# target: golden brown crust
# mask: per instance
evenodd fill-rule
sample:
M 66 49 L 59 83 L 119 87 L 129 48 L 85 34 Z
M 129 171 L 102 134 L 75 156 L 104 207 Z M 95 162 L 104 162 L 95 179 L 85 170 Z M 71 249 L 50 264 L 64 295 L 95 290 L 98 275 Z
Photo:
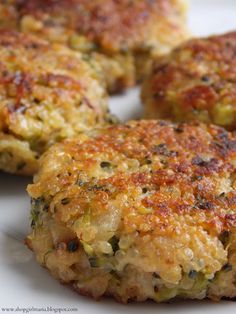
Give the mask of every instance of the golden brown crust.
M 74 49 L 92 54 L 94 58 L 100 60 L 104 66 L 105 74 L 108 73 L 107 78 L 110 90 L 114 91 L 134 85 L 139 78 L 145 73 L 144 68 L 146 67 L 147 59 L 151 59 L 153 55 L 164 53 L 184 40 L 187 36 L 185 16 L 186 6 L 187 0 L 156 0 L 152 1 L 146 0 L 123 0 L 119 1 L 109 0 L 97 0 L 93 1 L 79 0 L 61 0 L 57 1 L 49 0 L 40 0 L 26 1 L 16 0 L 12 8 L 15 9 L 17 17 L 15 24 L 11 22 L 10 27 L 14 27 L 20 29 L 21 31 L 34 33 L 53 42 L 65 43 Z M 0 17 L 0 21 L 3 25 L 7 25 L 7 14 L 3 13 Z M 10 3 L 1 6 L 7 7 L 9 12 Z
M 94 62 L 94 68 L 89 62 L 84 60 L 82 55 L 67 48 L 57 45 L 51 45 L 47 42 L 36 38 L 30 35 L 7 31 L 0 31 L 0 93 L 1 97 L 0 106 L 0 147 L 1 157 L 0 168 L 12 172 L 30 174 L 35 173 L 36 163 L 36 158 L 53 143 L 65 138 L 73 136 L 92 127 L 106 124 L 108 117 L 107 110 L 107 100 L 105 90 L 99 74 L 100 69 Z M 17 171 L 17 162 L 26 166 Z M 32 163 L 32 167 L 26 171 L 28 162 Z M 13 158 L 8 158 L 10 153 Z
M 231 228 L 236 222 L 236 213 L 226 214 L 235 208 L 236 195 L 233 190 L 223 197 L 217 191 L 217 186 L 222 178 L 232 180 L 235 170 L 236 146 L 236 137 L 222 129 L 211 126 L 207 127 L 203 125 L 173 125 L 167 122 L 143 121 L 108 128 L 85 140 L 69 140 L 52 148 L 44 157 L 41 163 L 61 153 L 72 158 L 67 167 L 63 165 L 62 181 L 58 182 L 52 171 L 50 175 L 51 179 L 45 186 L 44 177 L 48 171 L 47 167 L 42 169 L 39 175 L 38 183 L 31 187 L 30 191 L 36 190 L 37 194 L 52 195 L 51 188 L 57 183 L 60 187 L 67 185 L 67 191 L 72 190 L 75 183 L 75 177 L 79 172 L 73 176 L 68 175 L 71 168 L 78 169 L 86 173 L 90 173 L 90 169 L 100 168 L 100 175 L 96 179 L 97 185 L 105 188 L 89 190 L 90 181 L 82 188 L 76 188 L 74 192 L 79 195 L 83 190 L 83 199 L 90 198 L 95 199 L 97 206 L 96 216 L 100 214 L 99 209 L 104 212 L 109 203 L 113 193 L 126 193 L 130 187 L 145 187 L 149 190 L 155 192 L 152 196 L 142 198 L 142 206 L 153 209 L 152 215 L 138 215 L 138 208 L 126 209 L 137 214 L 136 218 L 127 212 L 124 217 L 123 228 L 131 231 L 138 230 L 142 233 L 142 225 L 147 222 L 149 231 L 153 234 L 161 232 L 162 221 L 175 213 L 179 215 L 192 214 L 195 218 L 195 224 L 198 216 L 204 217 L 204 225 L 209 231 L 219 233 L 223 230 Z M 121 161 L 136 160 L 140 166 L 144 165 L 144 171 L 139 170 L 129 173 L 116 171 L 118 156 Z M 165 186 L 175 187 L 188 194 L 185 201 L 182 195 L 175 199 L 163 194 L 159 188 Z M 111 164 L 110 174 L 104 179 L 107 169 L 102 170 L 99 160 L 106 155 L 106 161 Z M 60 210 L 56 214 L 57 219 L 61 219 L 63 215 Z M 113 192 L 106 190 L 105 186 L 112 186 Z M 154 219 L 157 215 L 160 220 L 159 223 Z M 79 211 L 75 213 L 79 216 L 83 213 Z M 229 181 L 231 188 L 233 183 Z
M 235 85 L 236 75 L 235 71 L 236 61 L 236 31 L 223 35 L 200 39 L 193 39 L 185 43 L 165 57 L 157 59 L 153 66 L 152 72 L 144 84 L 142 93 L 142 97 L 145 104 L 146 116 L 150 118 L 169 118 L 177 121 L 188 120 L 201 120 L 205 122 L 218 124 L 232 130 L 236 128 L 236 94 Z
M 234 280 L 236 272 L 235 256 L 236 230 L 236 194 L 235 190 L 236 142 L 235 134 L 226 132 L 223 128 L 201 124 L 173 124 L 169 122 L 152 120 L 150 121 L 135 121 L 94 131 L 81 135 L 78 139 L 68 140 L 54 146 L 41 158 L 39 174 L 34 178 L 34 184 L 28 186 L 28 192 L 32 198 L 33 232 L 28 238 L 39 262 L 47 267 L 54 276 L 66 282 L 71 282 L 79 292 L 97 298 L 103 295 L 110 295 L 123 302 L 130 300 L 143 301 L 150 298 L 158 302 L 176 297 L 218 299 L 224 296 L 232 297 L 236 295 L 236 288 Z
M 150 39 L 156 39 L 153 34 L 156 27 L 157 21 L 159 19 L 158 23 L 164 20 L 167 25 L 175 32 L 179 26 L 174 19 L 171 24 L 171 17 L 174 14 L 182 15 L 180 3 L 177 5 L 178 1 L 160 0 L 151 1 L 147 0 L 137 1 L 124 0 L 120 1 L 102 0 L 89 1 L 83 0 L 69 0 L 52 1 L 31 0 L 29 1 L 19 1 L 19 9 L 22 16 L 29 15 L 34 16 L 38 19 L 43 21 L 47 16 L 55 18 L 54 24 L 58 23 L 59 17 L 63 17 L 62 25 L 68 27 L 68 30 L 76 30 L 85 35 L 104 49 L 104 51 L 109 51 L 139 50 L 145 49 L 145 43 L 148 42 L 147 35 L 151 37 Z M 170 18 L 169 25 L 166 23 Z

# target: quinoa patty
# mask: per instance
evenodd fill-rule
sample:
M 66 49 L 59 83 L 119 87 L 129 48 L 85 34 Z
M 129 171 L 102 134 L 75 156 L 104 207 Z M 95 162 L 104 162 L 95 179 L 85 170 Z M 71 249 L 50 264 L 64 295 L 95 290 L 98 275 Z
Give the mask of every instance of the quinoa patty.
M 151 73 L 144 83 L 142 93 L 142 97 L 145 108 L 145 117 L 151 119 L 155 118 L 170 119 L 177 121 L 199 120 L 208 123 L 213 123 L 224 127 L 230 130 L 236 129 L 236 43 L 236 32 L 226 34 L 207 38 L 193 39 L 185 43 L 163 58 L 158 58 L 154 63 Z
M 187 0 L 122 0 L 118 1 L 110 0 L 61 0 L 57 1 L 51 0 L 10 0 L 1 2 L 0 11 L 0 25 L 19 29 L 24 32 L 34 33 L 53 42 L 65 43 L 74 49 L 87 53 L 101 63 L 111 92 L 116 92 L 133 85 L 145 74 L 146 68 L 153 56 L 165 53 L 182 41 L 187 37 L 186 24 L 186 14 Z
M 35 252 L 38 262 L 49 270 L 53 276 L 62 282 L 70 285 L 81 294 L 98 298 L 104 295 L 111 295 L 123 303 L 131 300 L 142 301 L 150 299 L 160 302 L 176 298 L 202 299 L 207 297 L 216 301 L 223 297 L 236 298 L 236 183 L 235 179 L 236 153 L 236 137 L 222 128 L 200 124 L 173 124 L 166 122 L 153 120 L 128 123 L 88 132 L 75 140 L 70 139 L 55 145 L 41 158 L 39 174 L 34 178 L 34 184 L 28 186 L 28 192 L 32 199 L 32 233 L 28 236 L 26 241 L 29 247 Z
M 80 53 L 73 51 L 66 47 L 56 44 L 51 45 L 46 41 L 38 39 L 30 35 L 13 32 L 1 31 L 0 36 L 0 169 L 13 173 L 31 175 L 37 171 L 39 156 L 52 144 L 66 138 L 71 137 L 85 130 L 106 124 L 109 118 L 107 106 L 107 98 L 104 85 L 100 79 L 100 68 L 95 64 L 88 63 Z

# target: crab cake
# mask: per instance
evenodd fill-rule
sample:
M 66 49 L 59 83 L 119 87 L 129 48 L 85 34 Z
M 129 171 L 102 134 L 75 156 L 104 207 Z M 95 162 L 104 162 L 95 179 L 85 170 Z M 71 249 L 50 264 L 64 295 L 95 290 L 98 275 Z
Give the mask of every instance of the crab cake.
M 200 124 L 172 124 L 168 122 L 151 120 L 149 121 L 131 122 L 85 133 L 77 139 L 69 139 L 50 148 L 40 160 L 40 170 L 33 183 L 27 187 L 32 200 L 32 233 L 28 236 L 26 241 L 29 247 L 35 252 L 38 262 L 49 270 L 51 274 L 62 282 L 73 286 L 79 293 L 97 298 L 103 295 L 110 295 L 122 302 L 133 300 L 142 301 L 150 299 L 160 302 L 176 298 L 202 299 L 206 297 L 217 300 L 223 297 L 232 298 L 236 296 L 236 176 L 236 136 L 222 128 Z
M 30 35 L 1 31 L 0 36 L 0 153 L 0 169 L 12 173 L 30 175 L 34 174 L 38 167 L 38 157 L 52 144 L 66 138 L 74 136 L 79 133 L 93 127 L 105 125 L 109 119 L 106 93 L 105 88 L 100 80 L 99 67 L 95 64 L 88 63 L 80 53 L 72 51 L 68 48 L 55 44 L 51 45 L 46 41 L 40 40 Z
M 122 0 L 118 1 L 110 0 L 95 0 L 91 1 L 83 0 L 61 0 L 57 1 L 51 0 L 17 0 L 13 1 L 1 1 L 5 10 L 0 16 L 0 22 L 5 26 L 9 23 L 11 27 L 15 27 L 24 32 L 34 33 L 53 42 L 65 43 L 74 49 L 87 53 L 101 63 L 111 92 L 116 92 L 133 85 L 140 79 L 145 72 L 145 68 L 154 55 L 165 53 L 185 39 L 187 35 L 185 16 L 187 4 L 187 0 Z M 14 14 L 16 17 L 14 26 Z
M 207 38 L 193 39 L 185 43 L 163 58 L 158 58 L 154 63 L 152 72 L 144 83 L 142 93 L 142 98 L 145 105 L 145 114 L 146 118 L 166 118 L 181 122 L 181 121 L 198 120 L 208 123 L 213 123 L 224 127 L 230 130 L 236 129 L 236 90 L 235 86 L 236 82 L 236 32 L 232 32 L 227 34 Z

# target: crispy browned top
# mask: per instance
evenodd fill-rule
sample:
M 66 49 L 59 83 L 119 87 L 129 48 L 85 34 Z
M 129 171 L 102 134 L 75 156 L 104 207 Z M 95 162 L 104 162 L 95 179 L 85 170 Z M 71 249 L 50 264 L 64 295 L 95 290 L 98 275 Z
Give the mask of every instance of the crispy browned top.
M 59 45 L 50 45 L 47 41 L 40 40 L 31 35 L 21 34 L 16 32 L 0 31 L 0 132 L 12 135 L 18 139 L 27 141 L 33 150 L 38 152 L 42 151 L 54 142 L 74 135 L 97 125 L 106 123 L 107 119 L 107 101 L 105 89 L 100 81 L 98 69 L 96 73 L 96 64 L 93 68 L 88 61 L 84 60 L 82 55 L 67 48 Z
M 200 124 L 172 124 L 168 122 L 151 120 L 151 121 L 130 122 L 124 125 L 114 126 L 87 134 L 83 135 L 78 140 L 68 140 L 51 148 L 41 160 L 41 169 L 39 174 L 35 179 L 35 183 L 27 188 L 32 198 L 42 198 L 50 207 L 50 212 L 54 215 L 56 220 L 70 225 L 80 217 L 89 214 L 95 220 L 119 208 L 122 218 L 118 227 L 121 232 L 130 233 L 137 231 L 143 235 L 148 234 L 155 236 L 175 233 L 180 226 L 196 226 L 202 228 L 212 235 L 218 235 L 223 231 L 236 226 L 236 194 L 235 190 L 236 138 L 233 133 L 228 133 L 224 129 Z
M 33 86 L 41 80 L 45 80 L 45 84 L 64 87 L 69 87 L 78 91 L 81 90 L 82 85 L 79 81 L 68 75 L 63 75 L 50 73 L 50 71 L 47 72 L 46 63 L 47 59 L 45 59 L 45 69 L 41 69 L 44 61 L 43 56 L 47 57 L 47 54 L 51 52 L 55 52 L 48 42 L 26 35 L 15 32 L 7 31 L 0 31 L 0 48 L 2 52 L 2 56 L 0 65 L 1 69 L 1 74 L 0 83 L 6 85 L 12 84 L 17 89 L 16 102 L 16 106 L 20 104 L 21 100 L 32 92 Z M 42 75 L 40 78 L 36 76 L 40 70 L 44 70 Z M 36 73 L 30 73 L 34 69 L 36 69 Z M 69 63 L 61 66 L 68 66 L 69 70 Z M 38 63 L 40 57 L 41 64 Z M 35 64 L 30 62 L 34 62 L 35 58 Z M 70 60 L 64 60 L 68 62 Z
M 163 108 L 171 104 L 178 106 L 182 118 L 188 114 L 199 117 L 195 111 L 208 111 L 209 115 L 208 120 L 215 123 L 233 128 L 236 122 L 236 61 L 236 32 L 232 32 L 224 35 L 211 37 L 207 38 L 193 39 L 185 43 L 165 57 L 159 59 L 155 62 L 152 73 L 147 84 L 150 86 L 144 97 L 148 98 L 151 94 L 153 104 L 156 103 L 156 107 Z M 229 117 L 224 121 L 226 110 L 230 110 L 229 115 L 231 115 L 231 123 Z M 215 108 L 220 105 L 222 108 Z M 225 112 L 221 112 L 225 107 Z M 172 114 L 167 112 L 167 116 Z
M 84 34 L 90 39 L 106 50 L 112 50 L 143 49 L 149 49 L 151 44 L 157 44 L 161 32 L 166 32 L 166 37 L 170 33 L 179 33 L 182 38 L 182 32 L 184 9 L 183 1 L 175 0 L 121 0 L 117 1 L 113 0 L 95 0 L 91 1 L 83 0 L 61 0 L 57 1 L 51 0 L 17 0 L 17 5 L 21 16 L 27 15 L 36 17 L 38 21 L 42 22 L 45 29 L 57 28 L 60 33 L 62 28 L 67 30 L 68 35 L 76 31 L 80 34 Z

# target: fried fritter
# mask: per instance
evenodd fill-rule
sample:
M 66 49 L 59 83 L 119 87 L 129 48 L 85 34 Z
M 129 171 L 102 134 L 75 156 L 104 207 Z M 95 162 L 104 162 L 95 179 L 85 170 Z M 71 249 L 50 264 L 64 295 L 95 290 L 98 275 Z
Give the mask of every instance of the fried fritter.
M 154 63 L 151 73 L 144 83 L 142 93 L 142 97 L 145 108 L 145 117 L 151 119 L 155 118 L 170 119 L 181 122 L 182 121 L 199 120 L 203 122 L 216 124 L 224 127 L 230 130 L 236 129 L 236 67 L 236 32 L 232 32 L 223 35 L 206 38 L 194 39 L 188 41 L 163 58 L 158 58 Z
M 95 64 L 85 60 L 82 54 L 73 51 L 66 47 L 55 44 L 51 45 L 46 41 L 35 38 L 31 35 L 21 34 L 15 32 L 1 31 L 0 36 L 0 169 L 13 173 L 31 175 L 37 171 L 39 157 L 51 144 L 73 136 L 83 131 L 93 127 L 105 125 L 109 119 L 105 87 L 100 78 L 100 67 Z
M 33 183 L 27 187 L 32 200 L 32 232 L 27 239 L 28 246 L 35 252 L 38 262 L 49 270 L 54 277 L 71 286 L 81 294 L 98 298 L 104 295 L 114 296 L 118 301 L 125 302 L 131 300 L 142 301 L 150 299 L 160 302 L 176 298 L 202 299 L 207 297 L 214 300 L 224 297 L 232 298 L 236 296 L 236 171 L 236 137 L 222 128 L 200 124 L 172 124 L 168 122 L 151 120 L 129 123 L 91 131 L 74 140 L 67 140 L 50 148 L 40 160 L 40 170 Z
M 0 12 L 0 23 L 5 27 L 12 27 L 27 33 L 34 33 L 53 42 L 64 43 L 77 50 L 87 53 L 102 64 L 110 92 L 117 92 L 127 87 L 135 85 L 137 80 L 140 80 L 145 73 L 149 63 L 153 56 L 165 53 L 185 39 L 188 35 L 186 24 L 186 15 L 187 0 L 122 0 L 118 1 L 110 0 L 95 0 L 91 1 L 83 0 L 61 0 L 57 1 L 51 0 L 13 0 L 8 1 L 1 1 L 2 5 Z

